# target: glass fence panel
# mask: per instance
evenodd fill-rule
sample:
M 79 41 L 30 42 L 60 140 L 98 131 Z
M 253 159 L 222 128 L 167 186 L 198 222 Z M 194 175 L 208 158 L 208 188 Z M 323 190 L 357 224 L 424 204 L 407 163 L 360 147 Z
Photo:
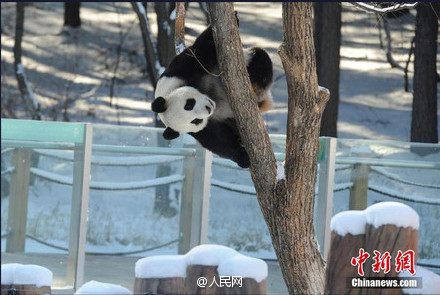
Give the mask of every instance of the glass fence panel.
M 12 148 L 2 143 L 1 162 L 2 173 L 1 180 L 1 259 L 2 263 L 36 264 L 47 268 L 53 272 L 53 288 L 72 288 L 71 281 L 67 279 L 68 251 L 69 245 L 73 168 L 73 151 L 69 151 L 57 149 L 37 149 L 16 147 Z

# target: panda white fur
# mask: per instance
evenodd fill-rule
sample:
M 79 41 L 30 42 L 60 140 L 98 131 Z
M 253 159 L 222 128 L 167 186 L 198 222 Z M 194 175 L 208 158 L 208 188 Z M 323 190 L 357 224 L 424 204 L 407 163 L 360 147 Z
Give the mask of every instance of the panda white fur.
M 228 101 L 227 96 L 220 77 L 214 40 L 211 27 L 208 27 L 196 40 L 194 44 L 175 57 L 161 76 L 156 86 L 155 99 L 152 104 L 152 110 L 158 113 L 166 128 L 163 134 L 164 138 L 170 140 L 179 136 L 179 132 L 189 133 L 204 147 L 221 157 L 228 158 L 234 161 L 241 167 L 245 168 L 249 167 L 249 158 L 242 145 L 234 116 Z M 260 48 L 252 48 L 245 51 L 247 68 L 253 88 L 256 94 L 260 112 L 267 111 L 272 106 L 272 100 L 270 89 L 273 77 L 272 61 L 266 52 Z

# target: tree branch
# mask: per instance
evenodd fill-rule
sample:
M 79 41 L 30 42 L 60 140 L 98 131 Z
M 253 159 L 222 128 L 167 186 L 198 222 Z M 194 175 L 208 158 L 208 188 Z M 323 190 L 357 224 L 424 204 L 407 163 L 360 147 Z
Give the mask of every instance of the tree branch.
M 185 6 L 185 2 L 176 2 L 176 6 L 175 10 L 176 14 L 175 29 L 175 43 L 176 53 L 179 54 L 184 51 L 185 47 L 185 12 L 186 14 Z
M 371 12 L 382 14 L 384 14 L 410 8 L 413 8 L 417 6 L 418 2 L 410 3 L 401 3 L 395 2 L 395 4 L 391 6 L 387 7 L 379 7 L 373 4 L 372 4 L 365 2 L 352 2 L 351 4 L 366 11 Z
M 145 49 L 145 54 L 147 65 L 147 70 L 154 88 L 155 88 L 160 75 L 160 65 L 156 49 L 153 44 L 153 39 L 146 11 L 144 7 L 141 2 L 132 2 L 131 4 L 139 19 L 140 26 Z
M 243 144 L 250 158 L 250 168 L 252 177 L 259 200 L 268 205 L 268 198 L 272 195 L 276 182 L 276 161 L 269 137 L 262 118 L 258 110 L 256 96 L 251 86 L 250 80 L 247 71 L 236 19 L 234 12 L 234 8 L 232 3 L 225 3 L 209 2 L 208 6 L 214 38 L 216 43 L 217 54 L 222 80 L 226 90 L 231 108 L 232 108 Z

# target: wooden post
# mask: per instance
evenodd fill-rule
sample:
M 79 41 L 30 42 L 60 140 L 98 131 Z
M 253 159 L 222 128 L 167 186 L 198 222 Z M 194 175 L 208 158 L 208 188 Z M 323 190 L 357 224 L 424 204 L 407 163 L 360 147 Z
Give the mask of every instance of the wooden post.
M 350 190 L 349 206 L 349 210 L 364 210 L 367 206 L 367 198 L 368 182 L 369 166 L 361 163 L 356 163 L 353 167 L 351 175 L 351 181 L 353 182 L 353 186 Z M 355 151 L 353 154 L 354 157 L 366 157 L 370 154 L 365 151 Z
M 136 294 L 146 294 L 150 293 L 159 295 L 160 294 L 165 294 L 182 295 L 186 294 L 185 291 L 185 278 L 173 277 L 175 278 L 135 278 L 133 293 Z
M 332 230 L 331 235 L 331 245 L 327 260 L 326 279 L 325 294 L 361 294 L 361 289 L 353 289 L 347 285 L 347 279 L 355 277 L 358 277 L 357 268 L 350 265 L 350 258 L 358 256 L 359 249 L 365 246 L 365 229 L 366 219 L 363 211 L 346 211 L 337 214 L 332 218 L 331 225 Z
M 187 275 L 185 281 L 186 282 L 187 294 L 220 294 L 220 288 L 215 284 L 214 279 L 215 278 L 217 283 L 219 283 L 219 275 L 217 270 L 217 266 L 201 265 L 187 265 Z M 198 280 L 202 277 L 206 279 L 206 286 L 202 287 L 198 286 Z M 211 283 L 213 285 L 210 287 Z
M 13 163 L 14 170 L 11 175 L 11 191 L 9 199 L 8 218 L 8 227 L 10 230 L 6 245 L 6 252 L 24 252 L 25 248 L 26 223 L 27 219 L 29 183 L 30 175 L 30 166 L 31 150 L 28 148 L 18 148 L 13 151 L 12 165 Z
M 11 294 L 20 295 L 50 295 L 51 293 L 51 287 L 49 286 L 42 286 L 38 287 L 35 285 L 28 284 L 24 284 L 16 285 L 18 284 L 13 284 L 9 290 L 8 295 L 10 291 L 14 292 Z
M 244 294 L 255 295 L 260 295 L 267 294 L 267 282 L 265 278 L 262 282 L 257 282 L 255 279 L 251 278 L 242 278 L 242 285 L 235 285 L 232 287 L 222 287 L 220 293 L 220 294 L 229 295 L 240 295 Z
M 415 267 L 418 254 L 418 223 L 419 221 L 417 213 L 409 207 L 400 203 L 392 202 L 383 202 L 370 206 L 366 211 L 367 218 L 366 233 L 366 238 L 365 251 L 372 255 L 366 262 L 364 266 L 365 270 L 365 277 L 386 278 L 395 278 L 399 275 L 395 268 L 398 251 L 404 253 L 408 250 L 414 251 L 414 258 L 413 262 Z M 376 273 L 372 269 L 374 251 L 378 251 L 382 255 L 388 251 L 391 257 L 390 266 L 390 270 L 387 274 L 383 269 Z M 401 288 L 383 288 L 385 289 L 366 288 L 364 294 L 402 294 Z M 396 211 L 400 213 L 393 217 L 397 222 L 391 222 L 383 224 L 377 224 L 378 220 L 389 218 L 389 214 L 382 211 L 384 206 L 396 206 Z M 416 220 L 417 226 L 414 228 L 406 223 L 410 220 Z M 402 226 L 393 224 L 400 221 L 406 224 Z
M 402 254 L 411 259 L 405 261 L 405 267 L 415 266 L 417 261 L 417 251 L 419 217 L 416 211 L 406 205 L 395 202 L 379 202 L 362 211 L 350 211 L 342 212 L 334 216 L 332 220 L 332 237 L 331 246 L 327 262 L 326 287 L 325 294 L 402 294 L 402 290 L 398 288 L 351 288 L 347 279 L 356 277 L 373 278 L 397 278 L 399 272 L 395 269 L 403 259 Z M 368 256 L 365 261 L 361 264 L 364 272 L 363 276 L 358 274 L 358 265 L 351 264 L 353 258 L 358 257 L 361 247 Z M 379 257 L 385 262 L 374 269 L 373 265 Z M 386 251 L 390 257 L 387 270 Z

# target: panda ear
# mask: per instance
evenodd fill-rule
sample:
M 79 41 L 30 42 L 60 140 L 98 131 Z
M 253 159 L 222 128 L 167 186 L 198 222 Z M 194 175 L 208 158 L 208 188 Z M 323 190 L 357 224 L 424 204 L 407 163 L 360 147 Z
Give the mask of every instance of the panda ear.
M 157 97 L 153 102 L 151 106 L 153 111 L 157 113 L 162 113 L 166 111 L 166 100 L 162 97 Z
M 174 130 L 169 127 L 167 127 L 163 133 L 163 137 L 167 140 L 171 140 L 176 138 L 180 136 L 179 132 L 178 132 Z

